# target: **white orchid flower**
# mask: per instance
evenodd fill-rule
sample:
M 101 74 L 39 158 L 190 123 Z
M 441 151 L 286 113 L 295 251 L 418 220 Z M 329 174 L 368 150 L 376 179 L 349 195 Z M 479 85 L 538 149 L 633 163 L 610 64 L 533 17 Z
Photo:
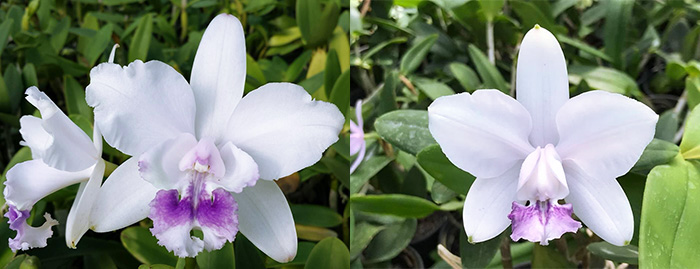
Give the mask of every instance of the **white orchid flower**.
M 546 29 L 536 26 L 523 38 L 518 58 L 516 87 L 517 101 L 496 90 L 478 90 L 474 94 L 464 93 L 438 98 L 429 107 L 429 129 L 443 151 L 452 163 L 477 177 L 466 197 L 463 212 L 464 226 L 470 242 L 481 242 L 497 236 L 512 223 L 512 240 L 523 238 L 543 245 L 567 232 L 575 232 L 582 225 L 571 217 L 572 209 L 578 218 L 603 239 L 615 245 L 627 245 L 633 236 L 633 217 L 630 204 L 616 178 L 628 172 L 641 155 L 645 147 L 653 138 L 658 116 L 644 104 L 621 95 L 602 91 L 590 91 L 570 99 L 565 59 L 556 38 Z M 558 204 L 562 198 L 567 204 Z
M 358 99 L 355 106 L 357 123 L 351 120 L 350 123 L 350 154 L 353 155 L 357 154 L 356 158 L 353 162 L 350 168 L 350 175 L 359 167 L 365 156 L 366 150 L 366 144 L 364 139 L 364 135 L 362 111 L 362 100 Z
M 132 224 L 148 216 L 153 220 L 152 232 L 163 246 L 181 257 L 191 257 L 203 250 L 220 249 L 226 241 L 233 241 L 238 229 L 258 248 L 276 261 L 287 262 L 296 257 L 297 239 L 291 211 L 284 195 L 274 181 L 317 162 L 325 149 L 337 141 L 344 119 L 338 108 L 329 103 L 316 101 L 300 86 L 288 83 L 269 83 L 251 92 L 242 98 L 246 73 L 245 40 L 241 23 L 233 15 L 221 14 L 216 17 L 206 29 L 196 54 L 189 84 L 175 69 L 160 61 L 136 61 L 124 67 L 114 64 L 101 64 L 90 71 L 91 82 L 87 89 L 87 102 L 93 107 L 97 123 L 109 144 L 132 157 L 119 167 L 106 181 L 101 190 L 101 201 L 93 208 L 92 221 L 94 230 L 100 232 L 115 230 Z M 192 229 L 202 230 L 204 240 L 190 235 Z
M 102 137 L 98 127 L 94 125 L 92 141 L 76 124 L 72 122 L 48 96 L 33 86 L 26 90 L 26 100 L 39 110 L 41 117 L 23 116 L 20 120 L 20 133 L 24 141 L 19 143 L 30 148 L 33 160 L 20 163 L 11 168 L 7 173 L 7 179 L 3 193 L 9 210 L 5 215 L 9 220 L 10 228 L 17 231 L 17 237 L 9 239 L 9 246 L 14 251 L 47 246 L 46 240 L 53 235 L 51 227 L 58 224 L 48 213 L 44 213 L 45 223 L 40 227 L 31 227 L 26 221 L 34 204 L 51 193 L 74 184 L 80 183 L 78 191 L 67 217 L 66 230 L 66 245 L 75 249 L 81 237 L 89 230 L 89 215 L 99 192 L 99 188 L 105 171 L 105 161 L 101 158 L 102 150 Z M 115 50 L 119 46 L 115 44 L 109 56 L 109 63 L 113 62 Z

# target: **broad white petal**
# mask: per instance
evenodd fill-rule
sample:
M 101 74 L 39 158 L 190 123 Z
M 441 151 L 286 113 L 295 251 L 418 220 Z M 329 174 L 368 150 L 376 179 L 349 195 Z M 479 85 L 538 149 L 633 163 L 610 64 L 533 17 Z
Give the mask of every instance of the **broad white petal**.
M 257 182 L 255 186 L 246 188 L 240 193 L 233 193 L 234 197 L 238 203 L 239 211 L 238 210 L 239 229 L 254 245 L 264 253 L 276 261 L 283 263 L 293 260 L 297 252 L 297 237 L 293 219 L 290 208 L 284 195 L 275 182 L 262 180 Z
M 141 178 L 138 171 L 138 157 L 132 157 L 123 163 L 109 176 L 100 189 L 99 196 L 92 209 L 90 216 L 90 224 L 91 229 L 97 232 L 107 232 L 117 230 L 123 228 L 139 221 L 147 217 L 150 211 L 149 203 L 153 200 L 158 190 L 149 183 Z
M 138 159 L 138 169 L 141 178 L 159 189 L 178 189 L 187 185 L 187 171 L 179 168 L 180 162 L 190 150 L 197 146 L 197 142 L 193 135 L 188 133 L 183 133 L 173 138 L 165 141 L 144 152 Z
M 8 204 L 13 205 L 19 210 L 29 210 L 39 200 L 48 195 L 62 188 L 87 180 L 92 172 L 93 166 L 78 172 L 69 172 L 56 169 L 49 166 L 41 160 L 32 160 L 20 163 L 14 166 L 7 172 L 4 193 L 5 198 Z
M 516 163 L 524 159 L 534 149 L 527 140 L 532 127 L 528 111 L 514 99 L 496 90 L 478 90 L 472 94 L 464 93 L 437 98 L 428 108 L 430 132 L 451 162 L 461 169 L 466 171 L 477 177 L 486 178 L 494 177 L 502 174 Z
M 194 133 L 195 103 L 191 88 L 187 82 L 175 69 L 164 63 L 157 61 L 150 61 L 146 63 L 136 60 L 124 68 L 116 64 L 103 63 L 92 69 L 90 73 L 90 82 L 86 91 L 86 99 L 88 104 L 94 108 L 95 120 L 107 143 L 127 154 L 133 156 L 139 155 L 153 146 L 181 133 Z
M 560 142 L 555 148 L 563 160 L 573 160 L 585 171 L 591 175 L 600 178 L 615 178 L 628 172 L 640 157 L 644 149 L 654 137 L 655 128 L 658 117 L 653 111 L 644 104 L 622 95 L 603 91 L 591 91 L 579 95 L 573 98 L 562 107 L 557 116 L 557 125 L 560 136 Z
M 508 216 L 511 211 L 512 202 L 516 201 L 516 193 L 518 182 L 518 177 L 521 163 L 519 162 L 502 175 L 492 178 L 477 178 L 470 188 L 465 200 L 463 211 L 463 221 L 465 230 L 470 242 L 478 243 L 491 239 L 503 232 L 511 223 Z
M 230 119 L 232 113 L 243 94 L 246 71 L 246 54 L 245 39 L 242 26 L 237 18 L 228 14 L 220 14 L 213 19 L 205 31 L 203 35 L 194 59 L 190 81 L 197 105 L 196 116 L 196 130 L 197 138 L 212 137 L 218 145 L 221 141 L 220 139 L 226 129 L 225 123 Z
M 234 145 L 230 141 L 221 148 L 221 156 L 224 162 L 226 169 L 226 173 L 224 177 L 216 180 L 216 184 L 220 185 L 230 192 L 234 192 L 239 193 L 246 187 L 255 185 L 259 177 L 258 167 L 252 157 Z
M 25 98 L 41 112 L 42 120 L 32 116 L 25 116 L 20 119 L 20 132 L 24 140 L 23 144 L 30 147 L 34 159 L 41 159 L 50 166 L 60 170 L 73 172 L 83 170 L 94 165 L 99 157 L 99 153 L 95 149 L 89 136 L 67 117 L 46 94 L 40 91 L 35 87 L 31 87 L 26 90 L 27 97 Z
M 574 213 L 586 226 L 603 239 L 608 242 L 615 245 L 620 246 L 629 244 L 633 236 L 634 230 L 634 222 L 632 210 L 629 202 L 623 190 L 617 181 L 612 177 L 605 178 L 592 176 L 586 172 L 573 161 L 564 160 L 564 168 L 569 186 L 570 193 L 565 199 L 567 203 L 572 204 Z
M 558 137 L 555 122 L 555 117 L 558 110 L 569 98 L 569 88 L 566 62 L 561 48 L 555 37 L 547 29 L 537 26 L 526 33 L 520 46 L 517 63 L 516 84 L 516 99 L 531 113 L 533 129 L 529 136 L 530 142 L 535 146 L 544 146 L 548 144 L 556 144 Z
M 289 83 L 269 83 L 251 92 L 242 99 L 234 112 L 228 127 L 228 140 L 251 156 L 257 162 L 261 179 L 276 179 L 285 176 L 318 162 L 327 148 L 338 140 L 338 135 L 344 123 L 344 117 L 335 105 L 320 101 L 313 101 L 310 95 L 300 86 Z
M 101 183 L 104 175 L 105 165 L 104 160 L 99 160 L 96 165 L 89 180 L 86 182 L 82 182 L 69 212 L 66 223 L 66 243 L 68 247 L 75 248 L 81 238 L 89 228 L 89 221 L 84 221 L 89 219 L 93 205 L 98 197 Z

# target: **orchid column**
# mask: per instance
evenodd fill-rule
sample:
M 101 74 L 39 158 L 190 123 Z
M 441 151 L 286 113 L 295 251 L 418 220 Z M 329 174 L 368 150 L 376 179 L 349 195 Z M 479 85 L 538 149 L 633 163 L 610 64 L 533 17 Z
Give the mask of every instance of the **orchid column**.
M 642 103 L 618 94 L 601 91 L 586 92 L 570 99 L 565 59 L 556 38 L 547 30 L 537 25 L 523 37 L 518 58 L 516 89 L 517 101 L 497 90 L 480 90 L 472 94 L 464 93 L 438 98 L 428 107 L 430 131 L 450 161 L 460 168 L 478 177 L 466 196 L 463 212 L 464 227 L 470 242 L 481 242 L 495 237 L 512 224 L 512 240 L 518 240 L 522 238 L 545 245 L 567 232 L 576 232 L 582 225 L 572 218 L 572 210 L 581 221 L 604 240 L 616 245 L 627 245 L 633 236 L 633 219 L 631 207 L 616 178 L 629 171 L 653 137 L 658 116 Z
M 337 141 L 345 118 L 333 104 L 313 100 L 301 86 L 288 83 L 269 83 L 242 97 L 246 73 L 246 55 L 245 40 L 241 23 L 232 15 L 220 14 L 210 23 L 203 36 L 194 60 L 190 83 L 172 67 L 160 61 L 135 61 L 124 67 L 114 64 L 102 64 L 92 69 L 86 95 L 88 104 L 94 107 L 95 117 L 107 143 L 132 157 L 123 164 L 107 179 L 101 190 L 102 198 L 94 208 L 91 217 L 95 231 L 104 232 L 122 228 L 149 216 L 153 221 L 152 232 L 160 244 L 181 257 L 193 257 L 203 250 L 218 250 L 228 241 L 233 241 L 239 229 L 255 246 L 275 260 L 286 263 L 296 256 L 297 240 L 293 218 L 285 197 L 274 181 L 319 161 L 325 149 Z M 190 235 L 191 230 L 202 230 L 203 239 Z

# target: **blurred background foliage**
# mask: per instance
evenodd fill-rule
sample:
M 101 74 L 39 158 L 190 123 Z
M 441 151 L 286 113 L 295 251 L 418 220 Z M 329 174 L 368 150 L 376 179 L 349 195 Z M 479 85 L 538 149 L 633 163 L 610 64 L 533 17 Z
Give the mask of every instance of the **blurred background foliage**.
M 19 118 L 23 115 L 40 115 L 24 98 L 24 90 L 32 84 L 48 94 L 70 118 L 90 135 L 93 121 L 91 108 L 86 105 L 84 88 L 89 84 L 89 69 L 106 60 L 114 43 L 120 45 L 114 62 L 124 66 L 135 59 L 164 61 L 188 78 L 196 50 L 206 26 L 219 13 L 234 14 L 242 23 L 246 34 L 247 66 L 246 93 L 266 83 L 285 81 L 300 84 L 316 99 L 333 102 L 345 113 L 349 108 L 349 2 L 336 0 L 243 0 L 239 1 L 183 0 L 36 0 L 28 1 L 11 0 L 0 3 L 0 125 L 0 171 L 7 171 L 13 164 L 32 158 L 29 149 L 20 147 Z M 47 247 L 13 254 L 4 242 L 0 244 L 0 266 L 11 268 L 72 268 L 77 267 L 100 268 L 135 268 L 142 264 L 147 267 L 162 263 L 163 268 L 229 268 L 234 265 L 240 268 L 289 267 L 326 268 L 338 260 L 347 265 L 349 235 L 347 201 L 349 152 L 347 136 L 341 135 L 340 141 L 329 149 L 319 163 L 277 181 L 290 202 L 296 224 L 299 239 L 298 254 L 292 262 L 282 265 L 265 256 L 239 233 L 234 243 L 212 253 L 202 253 L 195 259 L 178 259 L 156 244 L 156 240 L 147 229 L 151 224 L 148 219 L 121 231 L 100 234 L 89 231 L 80 241 L 77 250 L 67 249 L 63 237 L 65 226 L 58 226 Z M 29 224 L 40 225 L 42 212 L 49 212 L 63 224 L 77 189 L 77 184 L 47 197 L 34 206 Z M 117 165 L 128 157 L 105 144 L 103 158 Z M 14 236 L 5 220 L 0 225 L 0 242 Z
M 362 164 L 351 176 L 351 263 L 353 268 L 396 267 L 432 268 L 459 267 L 469 268 L 523 266 L 559 268 L 564 267 L 600 267 L 625 263 L 634 268 L 641 262 L 653 267 L 698 266 L 697 248 L 691 247 L 699 238 L 700 217 L 686 213 L 700 207 L 700 198 L 691 187 L 700 182 L 700 142 L 700 108 L 689 113 L 700 101 L 700 5 L 695 1 L 551 0 L 547 1 L 501 0 L 398 0 L 391 1 L 350 0 L 351 53 L 351 104 L 361 98 L 367 152 Z M 630 246 L 618 247 L 606 243 L 586 229 L 565 236 L 545 247 L 526 242 L 510 242 L 508 231 L 485 243 L 471 244 L 466 242 L 461 216 L 462 203 L 474 177 L 451 164 L 430 135 L 426 107 L 435 99 L 441 96 L 487 88 L 500 90 L 514 97 L 515 66 L 519 44 L 523 35 L 536 24 L 542 25 L 557 37 L 567 59 L 571 96 L 591 90 L 601 90 L 623 94 L 643 102 L 660 114 L 656 136 L 630 173 L 618 178 L 631 203 L 635 219 L 635 234 Z M 438 244 L 446 247 L 438 252 Z

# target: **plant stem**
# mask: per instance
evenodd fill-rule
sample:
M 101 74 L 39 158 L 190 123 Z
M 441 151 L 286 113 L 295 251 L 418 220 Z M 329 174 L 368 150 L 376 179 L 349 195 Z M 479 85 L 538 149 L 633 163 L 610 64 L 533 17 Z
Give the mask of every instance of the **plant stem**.
M 504 269 L 511 269 L 513 268 L 512 259 L 510 248 L 510 238 L 507 236 L 503 236 L 500 248 L 501 252 L 501 259 L 502 265 Z
M 488 20 L 486 27 L 487 42 L 488 52 L 488 57 L 489 61 L 493 64 L 495 64 L 495 49 L 494 45 L 493 26 L 493 22 L 492 20 Z

